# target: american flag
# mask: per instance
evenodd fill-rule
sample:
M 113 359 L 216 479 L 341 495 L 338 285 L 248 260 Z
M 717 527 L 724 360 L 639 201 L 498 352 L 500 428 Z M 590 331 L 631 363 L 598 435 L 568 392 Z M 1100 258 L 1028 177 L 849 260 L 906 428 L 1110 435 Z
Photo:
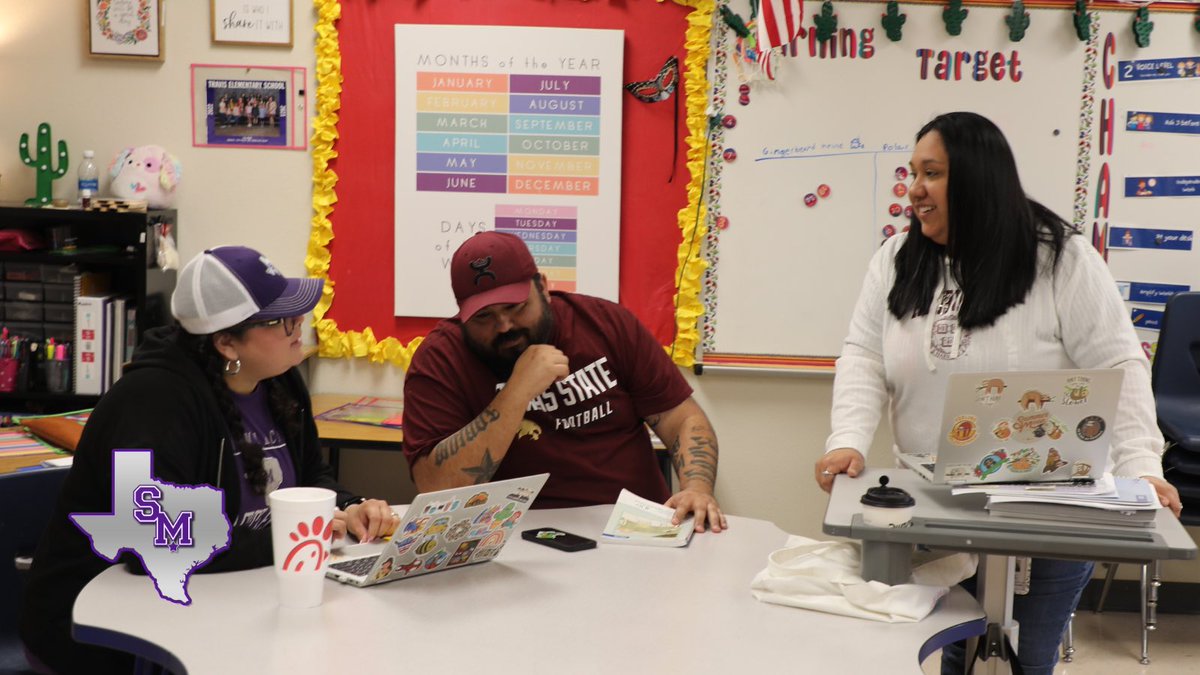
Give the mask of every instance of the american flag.
M 757 38 L 759 49 L 764 51 L 785 45 L 793 41 L 802 29 L 801 24 L 803 9 L 802 0 L 761 0 L 760 12 L 757 21 Z

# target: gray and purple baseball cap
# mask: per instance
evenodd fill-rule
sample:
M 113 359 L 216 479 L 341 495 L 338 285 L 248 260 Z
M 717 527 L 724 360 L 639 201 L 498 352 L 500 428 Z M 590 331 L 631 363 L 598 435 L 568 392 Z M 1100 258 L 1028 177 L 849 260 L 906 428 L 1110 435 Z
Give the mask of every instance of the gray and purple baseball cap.
M 324 281 L 317 278 L 287 278 L 265 256 L 250 248 L 238 246 L 223 246 L 206 250 L 189 261 L 182 269 L 171 302 L 172 314 L 189 333 L 200 335 L 215 333 L 246 321 L 270 320 L 308 314 L 320 300 Z

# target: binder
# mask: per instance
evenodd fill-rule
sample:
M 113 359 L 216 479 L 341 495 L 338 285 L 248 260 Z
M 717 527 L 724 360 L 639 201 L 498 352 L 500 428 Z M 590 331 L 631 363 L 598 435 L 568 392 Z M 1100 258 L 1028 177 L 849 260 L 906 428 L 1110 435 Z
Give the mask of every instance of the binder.
M 106 337 L 106 319 L 109 313 L 110 295 L 80 295 L 75 302 L 76 319 L 75 336 L 75 393 L 82 395 L 99 395 L 105 392 L 109 376 L 108 344 Z

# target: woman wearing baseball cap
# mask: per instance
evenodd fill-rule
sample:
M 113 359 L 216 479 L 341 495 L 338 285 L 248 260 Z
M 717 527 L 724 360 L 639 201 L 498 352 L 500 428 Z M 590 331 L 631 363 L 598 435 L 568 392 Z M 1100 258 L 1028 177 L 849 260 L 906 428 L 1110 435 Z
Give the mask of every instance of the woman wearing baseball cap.
M 72 604 L 84 585 L 110 565 L 93 552 L 89 539 L 67 519 L 70 513 L 109 513 L 113 507 L 113 449 L 152 449 L 154 479 L 180 485 L 208 484 L 224 490 L 224 512 L 232 527 L 229 548 L 211 559 L 200 571 L 213 572 L 263 567 L 273 562 L 267 493 L 283 487 L 314 486 L 337 491 L 337 534 L 348 529 L 365 542 L 391 533 L 397 523 L 385 501 L 364 499 L 340 488 L 322 457 L 308 392 L 296 368 L 303 359 L 300 327 L 321 296 L 322 279 L 286 278 L 264 257 L 248 247 L 228 246 L 203 251 L 182 268 L 170 306 L 177 325 L 148 330 L 124 373 L 99 402 L 86 425 L 56 511 L 36 553 L 22 612 L 21 635 L 33 660 L 58 673 L 132 671 L 132 657 L 119 652 L 75 643 L 70 636 Z M 140 573 L 141 565 L 127 555 L 129 567 Z

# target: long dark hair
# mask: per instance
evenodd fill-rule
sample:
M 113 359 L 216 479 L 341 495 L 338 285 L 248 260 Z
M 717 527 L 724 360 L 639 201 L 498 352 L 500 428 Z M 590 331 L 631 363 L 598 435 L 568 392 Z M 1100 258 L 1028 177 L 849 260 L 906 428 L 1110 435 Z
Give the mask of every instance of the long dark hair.
M 1038 274 L 1038 247 L 1045 244 L 1052 253 L 1052 265 L 1057 267 L 1067 236 L 1076 233 L 1066 221 L 1041 204 L 1027 196 L 1021 186 L 1013 154 L 1001 130 L 987 118 L 967 111 L 942 114 L 923 126 L 915 138 L 919 141 L 932 130 L 939 133 L 948 155 L 948 243 L 943 247 L 924 235 L 915 214 L 911 219 L 908 237 L 896 255 L 896 278 L 888 297 L 888 310 L 899 320 L 928 314 L 943 266 L 943 256 L 949 256 L 950 270 L 964 295 L 957 321 L 965 329 L 988 327 L 1012 307 L 1024 301 Z
M 262 446 L 247 440 L 243 420 L 224 375 L 226 361 L 213 344 L 213 335 L 193 335 L 179 326 L 176 331 L 176 343 L 201 369 L 208 380 L 218 403 L 218 407 L 240 451 L 246 479 L 256 494 L 266 494 L 268 475 L 264 465 L 264 455 Z M 266 386 L 268 407 L 274 421 L 288 439 L 298 439 L 301 433 L 300 404 L 276 377 L 262 381 L 259 386 Z M 250 327 L 245 325 L 239 325 L 218 332 L 228 334 L 240 339 Z

